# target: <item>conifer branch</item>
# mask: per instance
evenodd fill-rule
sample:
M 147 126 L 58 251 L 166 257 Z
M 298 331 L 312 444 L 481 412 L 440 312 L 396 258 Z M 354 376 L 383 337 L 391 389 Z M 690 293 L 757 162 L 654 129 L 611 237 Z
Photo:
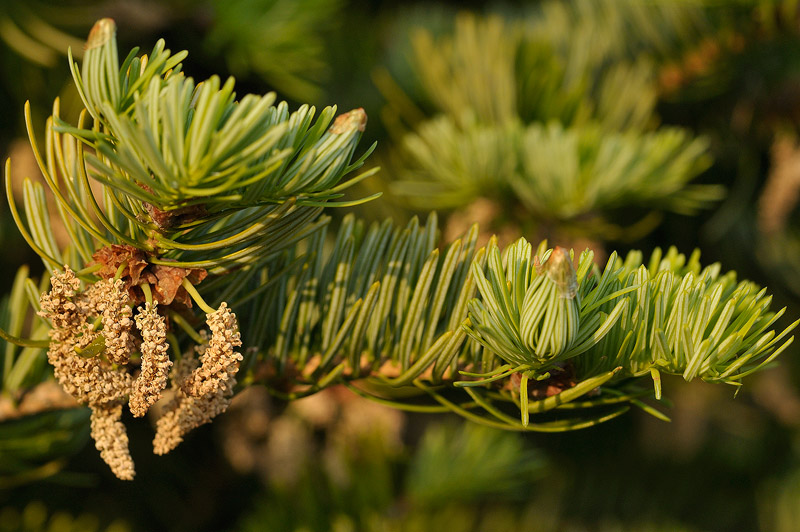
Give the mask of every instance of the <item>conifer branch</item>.
M 54 240 L 42 184 L 25 180 L 22 213 L 11 195 L 7 163 L 6 179 L 13 216 L 26 240 L 54 274 L 37 285 L 20 269 L 0 325 L 9 334 L 3 356 L 3 389 L 10 391 L 43 379 L 44 337 L 49 337 L 47 357 L 60 384 L 73 398 L 93 408 L 92 432 L 101 453 L 122 479 L 134 475 L 120 414 L 126 401 L 142 416 L 166 387 L 169 368 L 172 400 L 157 423 L 154 452 L 167 453 L 191 430 L 225 411 L 238 383 L 259 383 L 289 401 L 341 383 L 404 409 L 424 411 L 449 410 L 481 423 L 510 430 L 551 432 L 580 429 L 613 419 L 635 405 L 663 419 L 636 382 L 652 377 L 657 399 L 661 399 L 661 373 L 740 386 L 743 378 L 771 363 L 791 342 L 795 322 L 779 332 L 774 327 L 784 311 L 772 312 L 767 292 L 716 265 L 700 268 L 698 256 L 656 251 L 645 264 L 641 253 L 610 257 L 604 268 L 594 262 L 592 254 L 518 241 L 501 249 L 495 239 L 479 249 L 477 225 L 453 242 L 440 242 L 436 213 L 398 228 L 388 221 L 368 225 L 349 214 L 331 235 L 321 207 L 338 205 L 343 190 L 366 175 L 344 178 L 360 167 L 371 150 L 353 159 L 367 117 L 361 109 L 334 118 L 330 107 L 314 122 L 314 108 L 303 106 L 292 114 L 285 103 L 274 106 L 274 95 L 234 97 L 232 80 L 210 79 L 197 84 L 181 72 L 182 54 L 171 54 L 160 40 L 148 58 L 132 53 L 119 65 L 112 21 L 102 19 L 93 30 L 82 66 L 71 65 L 86 109 L 74 127 L 60 120 L 58 101 L 45 127 L 45 146 L 37 145 L 29 112 L 26 116 L 35 156 L 72 243 L 61 250 Z M 548 136 L 586 142 L 593 169 L 607 165 L 606 173 L 574 172 L 577 205 L 603 206 L 637 196 L 625 186 L 653 187 L 647 176 L 672 164 L 679 176 L 660 181 L 665 196 L 684 197 L 681 206 L 701 201 L 704 193 L 684 194 L 685 178 L 702 164 L 701 147 L 679 134 L 638 138 L 531 126 L 526 130 L 508 121 L 531 150 L 548 143 Z M 557 212 L 563 198 L 553 191 L 532 195 L 522 198 Z M 474 150 L 490 150 L 478 124 Z M 639 166 L 623 165 L 606 152 L 639 160 Z M 166 315 L 178 326 L 167 331 Z
M 505 20 L 497 15 L 484 17 L 465 13 L 456 17 L 452 31 L 437 35 L 421 29 L 412 38 L 413 55 L 410 66 L 419 85 L 412 88 L 420 107 L 433 106 L 432 116 L 410 111 L 415 105 L 386 74 L 377 78 L 388 100 L 387 110 L 399 148 L 394 152 L 396 168 L 390 188 L 405 205 L 420 209 L 460 209 L 483 197 L 507 207 L 513 222 L 527 230 L 535 223 L 574 227 L 594 239 L 623 234 L 624 229 L 608 221 L 611 210 L 632 207 L 692 214 L 722 198 L 722 186 L 689 184 L 710 165 L 707 140 L 677 128 L 659 128 L 655 108 L 658 94 L 656 61 L 675 53 L 688 42 L 698 39 L 704 19 L 694 6 L 657 4 L 626 2 L 545 3 L 520 20 Z M 645 217 L 639 227 L 652 226 Z M 658 29 L 652 26 L 652 19 L 661 21 Z
M 527 412 L 538 414 L 551 411 L 574 416 L 573 401 L 584 400 L 580 414 L 625 402 L 648 409 L 630 389 L 633 380 L 665 373 L 740 386 L 741 379 L 773 361 L 793 341 L 787 336 L 800 322 L 794 322 L 780 332 L 770 329 L 785 311 L 771 312 L 765 291 L 747 281 L 737 282 L 733 272 L 722 275 L 719 263 L 701 269 L 698 252 L 687 258 L 672 248 L 665 254 L 658 249 L 645 264 L 639 251 L 622 258 L 613 253 L 603 269 L 594 263 L 591 251 L 582 252 L 573 270 L 574 254 L 560 248 L 548 250 L 544 242 L 535 251 L 522 239 L 501 251 L 494 242 L 476 251 L 477 227 L 445 248 L 435 241 L 436 219 L 433 215 L 423 227 L 414 220 L 402 230 L 387 223 L 368 226 L 348 215 L 330 252 L 323 249 L 323 232 L 304 249 L 305 261 L 261 296 L 250 301 L 250 311 L 241 313 L 244 343 L 260 350 L 267 387 L 278 387 L 285 394 L 318 390 L 333 383 L 369 378 L 389 397 L 393 387 L 415 385 L 430 391 L 432 386 L 463 387 L 469 394 L 456 411 L 483 411 L 497 418 L 505 403 L 522 410 L 520 381 L 525 373 L 529 375 Z M 259 344 L 247 343 L 256 336 Z

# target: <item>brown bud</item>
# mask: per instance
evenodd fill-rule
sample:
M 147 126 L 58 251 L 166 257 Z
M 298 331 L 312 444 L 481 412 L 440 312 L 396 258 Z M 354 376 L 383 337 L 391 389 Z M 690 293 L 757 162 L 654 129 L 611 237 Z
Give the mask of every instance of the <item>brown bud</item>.
M 116 32 L 116 25 L 113 19 L 109 18 L 104 18 L 97 21 L 92 28 L 85 44 L 85 50 L 101 47 L 113 39 Z
M 571 258 L 568 250 L 557 245 L 546 262 L 539 266 L 538 257 L 534 260 L 538 274 L 546 273 L 549 279 L 557 285 L 561 297 L 568 299 L 573 299 L 577 294 L 578 287 L 577 280 L 577 275 Z

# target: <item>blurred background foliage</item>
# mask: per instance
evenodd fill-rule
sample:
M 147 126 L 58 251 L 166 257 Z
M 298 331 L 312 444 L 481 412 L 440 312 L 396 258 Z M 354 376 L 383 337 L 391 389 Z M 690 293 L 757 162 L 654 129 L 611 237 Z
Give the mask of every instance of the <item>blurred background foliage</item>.
M 378 0 L 6 0 L 0 4 L 0 154 L 12 156 L 16 177 L 38 173 L 24 139 L 23 103 L 30 99 L 35 123 L 44 121 L 56 96 L 61 96 L 61 115 L 72 120 L 80 107 L 68 74 L 67 47 L 79 57 L 84 37 L 95 20 L 106 15 L 118 21 L 120 49 L 149 48 L 162 35 L 173 50 L 189 49 L 185 70 L 200 79 L 214 73 L 235 75 L 241 93 L 274 91 L 289 102 L 364 108 L 371 120 L 364 135 L 380 144 L 372 162 L 383 169 L 357 193 L 385 191 L 384 198 L 358 208 L 367 219 L 393 217 L 398 224 L 430 208 L 440 209 L 447 240 L 475 221 L 507 242 L 521 235 L 599 252 L 674 245 L 684 254 L 700 247 L 705 263 L 718 262 L 771 289 L 778 307 L 788 305 L 785 326 L 800 314 L 800 8 L 798 0 L 693 0 L 663 1 L 609 0 L 401 3 Z M 241 392 L 225 417 L 193 434 L 180 451 L 159 459 L 148 454 L 147 420 L 129 424 L 138 481 L 126 486 L 114 480 L 87 441 L 89 416 L 37 378 L 14 385 L 29 392 L 0 398 L 0 531 L 280 530 L 395 531 L 792 531 L 800 530 L 800 348 L 793 345 L 779 368 L 751 378 L 734 401 L 729 390 L 668 379 L 674 401 L 667 424 L 640 413 L 574 434 L 521 436 L 458 423 L 453 418 L 400 414 L 335 388 L 289 405 L 274 401 L 260 387 Z M 7 208 L 1 208 L 0 237 L 3 293 L 9 293 L 19 264 L 41 268 L 14 230 Z M 6 329 L 14 316 L 0 316 Z

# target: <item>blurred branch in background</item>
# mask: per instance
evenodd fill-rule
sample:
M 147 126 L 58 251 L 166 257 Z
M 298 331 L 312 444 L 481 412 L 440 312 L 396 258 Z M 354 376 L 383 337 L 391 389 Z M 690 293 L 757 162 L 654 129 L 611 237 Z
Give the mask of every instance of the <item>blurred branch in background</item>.
M 324 93 L 323 86 L 332 73 L 326 60 L 325 41 L 343 14 L 343 0 L 213 0 L 213 22 L 205 39 L 206 52 L 225 60 L 231 73 L 239 77 L 255 74 L 284 95 L 300 101 L 320 101 Z
M 686 186 L 711 164 L 707 142 L 687 130 L 658 128 L 656 65 L 698 41 L 708 25 L 699 7 L 689 3 L 592 2 L 544 2 L 520 19 L 462 14 L 456 18 L 452 32 L 438 35 L 419 29 L 412 40 L 414 85 L 405 80 L 396 81 L 385 71 L 377 71 L 375 79 L 388 101 L 383 116 L 399 147 L 388 159 L 387 173 L 396 178 L 391 190 L 409 206 L 419 209 L 462 209 L 483 197 L 499 204 L 507 223 L 527 233 L 569 241 L 589 237 L 602 249 L 602 241 L 639 239 L 656 225 L 657 217 L 646 209 L 693 213 L 723 197 L 721 186 Z

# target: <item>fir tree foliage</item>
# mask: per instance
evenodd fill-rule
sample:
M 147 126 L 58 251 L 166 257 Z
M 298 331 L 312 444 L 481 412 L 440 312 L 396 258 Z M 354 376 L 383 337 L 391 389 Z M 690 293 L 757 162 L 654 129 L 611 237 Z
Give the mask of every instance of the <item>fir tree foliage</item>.
M 677 128 L 662 128 L 657 132 L 606 132 L 596 125 L 566 129 L 558 123 L 524 125 L 517 121 L 501 125 L 482 125 L 472 120 L 460 127 L 441 115 L 421 125 L 403 138 L 406 178 L 393 184 L 393 191 L 406 197 L 413 207 L 450 209 L 462 206 L 479 197 L 515 198 L 534 218 L 557 221 L 571 221 L 589 213 L 634 205 L 671 210 L 687 214 L 694 213 L 719 197 L 720 188 L 712 185 L 686 185 L 687 177 L 698 175 L 710 165 L 706 139 L 691 137 L 687 131 Z
M 45 128 L 46 144 L 44 153 L 36 143 L 31 119 L 27 121 L 35 155 L 49 188 L 54 191 L 63 220 L 75 242 L 73 257 L 63 258 L 50 237 L 40 185 L 25 182 L 27 224 L 12 209 L 26 239 L 51 267 L 85 264 L 100 245 L 126 244 L 155 255 L 152 260 L 169 260 L 172 266 L 225 269 L 248 261 L 261 261 L 317 229 L 322 206 L 335 204 L 345 188 L 370 174 L 368 172 L 341 184 L 342 177 L 360 167 L 371 149 L 356 161 L 352 158 L 366 118 L 358 109 L 332 125 L 336 109 L 327 107 L 314 121 L 315 109 L 307 105 L 290 114 L 287 103 L 275 104 L 275 93 L 235 100 L 233 78 L 223 83 L 216 76 L 197 84 L 180 72 L 180 63 L 187 53 L 171 54 L 160 40 L 148 56 L 137 57 L 135 48 L 119 66 L 113 22 L 105 18 L 91 33 L 82 69 L 72 62 L 74 78 L 86 110 L 75 127 L 60 120 L 58 101 Z M 104 184 L 103 195 L 96 199 L 89 185 L 90 177 Z
M 169 316 L 172 328 L 165 333 L 178 374 L 193 363 L 193 350 L 204 360 L 225 349 L 232 368 L 242 358 L 232 347 L 241 343 L 244 357 L 238 386 L 259 384 L 288 401 L 342 382 L 361 395 L 401 408 L 426 412 L 452 412 L 496 428 L 548 432 L 580 429 L 612 419 L 635 405 L 659 417 L 666 417 L 642 400 L 653 393 L 637 385 L 639 377 L 651 376 L 659 400 L 661 372 L 738 385 L 742 378 L 764 367 L 789 345 L 796 322 L 779 333 L 772 327 L 783 312 L 771 312 L 765 291 L 714 265 L 701 269 L 696 255 L 657 251 L 645 265 L 641 254 L 612 255 L 604 267 L 594 262 L 592 251 L 578 252 L 520 240 L 501 249 L 494 240 L 479 248 L 477 225 L 452 243 L 440 242 L 436 214 L 398 228 L 390 221 L 368 224 L 348 214 L 338 230 L 329 232 L 322 207 L 349 205 L 339 200 L 342 190 L 372 172 L 349 177 L 366 159 L 354 155 L 366 117 L 360 109 L 333 119 L 334 109 L 325 109 L 315 122 L 313 108 L 304 106 L 292 113 L 270 95 L 235 98 L 232 80 L 195 82 L 180 71 L 183 54 L 171 54 L 161 40 L 149 55 L 138 57 L 135 49 L 119 64 L 112 20 L 103 19 L 93 29 L 82 66 L 71 65 L 86 109 L 75 126 L 59 118 L 57 101 L 45 128 L 45 146 L 37 145 L 30 118 L 31 141 L 44 178 L 71 239 L 68 249 L 59 249 L 52 234 L 43 185 L 25 179 L 23 210 L 15 205 L 6 164 L 7 197 L 19 229 L 49 269 L 55 269 L 52 296 L 21 271 L 4 322 L 3 382 L 5 391 L 32 384 L 22 360 L 42 361 L 50 327 L 51 354 L 65 354 L 55 340 L 65 333 L 39 313 L 28 330 L 22 317 L 40 301 L 101 312 L 90 296 L 101 286 L 120 286 L 133 281 L 133 267 L 178 269 L 187 301 L 160 300 L 156 311 L 151 304 L 165 279 L 156 275 L 140 278 L 128 304 L 147 302 L 152 322 Z M 130 380 L 137 374 L 135 352 L 129 365 L 108 363 L 100 317 L 84 324 L 69 355 Z M 174 392 L 190 405 L 202 405 L 203 395 L 173 381 Z M 192 300 L 205 314 L 213 335 L 209 343 L 196 329 L 204 319 L 189 307 Z M 129 250 L 117 263 L 105 264 L 100 253 L 122 249 Z M 235 373 L 224 368 L 213 374 L 226 383 Z M 690 166 L 694 163 L 672 156 L 669 164 Z M 584 180 L 585 187 L 599 187 L 598 177 Z M 205 422 L 225 408 L 217 402 Z M 639 179 L 630 168 L 619 179 Z M 70 280 L 68 266 L 79 274 Z
M 438 35 L 420 28 L 412 40 L 411 67 L 418 85 L 406 89 L 418 99 L 419 110 L 387 76 L 377 77 L 388 101 L 386 115 L 401 148 L 394 153 L 398 169 L 390 189 L 411 207 L 422 209 L 463 207 L 480 197 L 489 197 L 504 205 L 520 203 L 527 220 L 578 223 L 589 215 L 595 219 L 622 205 L 692 214 L 721 198 L 721 186 L 691 184 L 711 163 L 706 139 L 677 128 L 659 128 L 655 107 L 658 98 L 657 65 L 660 59 L 674 54 L 698 39 L 705 22 L 702 12 L 689 4 L 586 1 L 572 3 L 546 2 L 519 20 L 462 13 L 455 18 L 452 32 Z
M 324 33 L 331 30 L 331 22 L 342 15 L 344 4 L 341 0 L 228 0 L 213 2 L 215 21 L 205 40 L 206 48 L 222 56 L 233 74 L 238 76 L 254 72 L 281 92 L 303 101 L 317 101 L 323 92 L 322 83 L 331 73 L 325 57 L 326 45 Z

